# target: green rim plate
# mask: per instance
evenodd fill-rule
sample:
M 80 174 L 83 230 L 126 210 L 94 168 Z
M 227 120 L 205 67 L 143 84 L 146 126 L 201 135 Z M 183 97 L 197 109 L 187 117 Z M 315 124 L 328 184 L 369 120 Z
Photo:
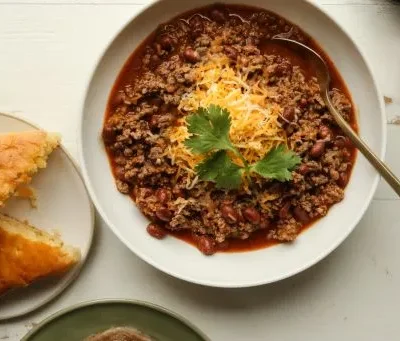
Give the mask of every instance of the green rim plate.
M 113 327 L 122 326 L 134 327 L 152 337 L 157 341 L 210 341 L 210 339 L 188 321 L 180 316 L 164 308 L 145 302 L 126 300 L 101 300 L 82 303 L 60 311 L 46 319 L 29 332 L 21 341 L 81 341 L 88 336 L 108 329 Z

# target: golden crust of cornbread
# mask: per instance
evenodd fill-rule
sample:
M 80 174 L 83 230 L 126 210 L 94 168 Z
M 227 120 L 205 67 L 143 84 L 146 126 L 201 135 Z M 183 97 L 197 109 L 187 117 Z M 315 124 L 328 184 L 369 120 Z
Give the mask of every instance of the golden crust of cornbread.
M 78 250 L 69 246 L 65 246 L 61 239 L 56 236 L 47 233 L 27 224 L 5 215 L 0 214 L 0 295 L 11 289 L 26 286 L 39 279 L 51 276 L 58 276 L 64 273 L 80 260 L 80 254 Z
M 5 201 L 17 192 L 18 187 L 24 185 L 29 184 L 34 174 L 41 168 L 45 168 L 47 163 L 47 159 L 50 154 L 59 144 L 60 138 L 58 134 L 48 133 L 38 130 L 17 133 L 0 134 L 0 207 L 4 206 Z

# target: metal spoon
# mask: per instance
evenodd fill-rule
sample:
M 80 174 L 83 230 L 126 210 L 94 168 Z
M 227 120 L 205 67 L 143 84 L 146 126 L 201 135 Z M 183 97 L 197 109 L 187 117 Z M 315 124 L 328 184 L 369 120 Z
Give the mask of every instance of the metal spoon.
M 325 103 L 336 122 L 345 134 L 349 137 L 352 142 L 375 168 L 388 183 L 396 193 L 400 196 L 400 181 L 387 166 L 384 162 L 381 161 L 367 145 L 357 134 L 335 108 L 330 100 L 329 89 L 331 78 L 327 64 L 319 54 L 307 46 L 294 40 L 278 37 L 274 37 L 273 41 L 278 42 L 300 53 L 313 63 L 313 66 L 315 66 L 316 76 L 320 87 L 321 95 Z

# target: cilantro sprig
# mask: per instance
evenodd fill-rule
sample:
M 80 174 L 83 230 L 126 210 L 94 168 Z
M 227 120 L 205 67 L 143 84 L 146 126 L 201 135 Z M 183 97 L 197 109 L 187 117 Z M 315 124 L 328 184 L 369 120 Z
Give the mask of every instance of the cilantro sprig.
M 209 157 L 207 158 L 196 167 L 196 171 L 200 179 L 207 181 L 211 181 L 215 182 L 217 188 L 221 188 L 232 189 L 239 188 L 242 180 L 243 169 L 239 166 L 232 162 L 228 155 L 225 151 L 221 150 L 214 153 Z
M 217 188 L 236 189 L 240 187 L 244 175 L 250 179 L 251 174 L 255 173 L 265 178 L 278 180 L 282 182 L 291 180 L 292 177 L 291 172 L 302 160 L 293 152 L 281 145 L 270 151 L 259 161 L 250 165 L 230 139 L 229 135 L 231 124 L 231 118 L 228 110 L 215 105 L 211 105 L 207 108 L 200 107 L 196 113 L 189 115 L 186 120 L 188 125 L 188 132 L 192 135 L 184 141 L 186 146 L 193 154 L 206 154 L 207 156 L 203 161 L 196 166 L 196 172 L 201 180 L 215 182 Z M 228 151 L 239 157 L 243 165 L 238 165 L 232 161 L 229 156 Z

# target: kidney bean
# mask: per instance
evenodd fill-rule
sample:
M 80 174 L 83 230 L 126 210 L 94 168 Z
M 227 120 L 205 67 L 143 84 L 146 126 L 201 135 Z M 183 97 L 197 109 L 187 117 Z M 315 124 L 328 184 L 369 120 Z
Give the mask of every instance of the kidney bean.
M 337 137 L 334 143 L 334 145 L 340 149 L 351 146 L 351 141 L 346 137 Z
M 327 139 L 331 137 L 332 136 L 332 132 L 330 128 L 328 126 L 322 125 L 319 130 L 319 134 L 318 132 L 319 137 L 323 139 Z
M 326 143 L 325 141 L 319 140 L 320 141 L 316 141 L 316 142 L 312 148 L 311 148 L 310 152 L 310 156 L 314 158 L 318 158 L 322 156 L 325 151 L 325 147 Z
M 102 133 L 102 137 L 105 143 L 109 144 L 114 142 L 116 137 L 116 133 L 113 128 L 113 127 L 106 125 L 103 130 Z
M 187 61 L 191 63 L 195 63 L 199 61 L 200 59 L 200 57 L 197 51 L 190 47 L 189 47 L 184 51 L 183 56 L 185 59 Z
M 279 217 L 282 219 L 286 219 L 288 216 L 290 211 L 291 205 L 290 201 L 286 202 L 282 208 L 280 209 L 279 213 Z
M 173 45 L 173 41 L 172 37 L 167 34 L 160 36 L 159 42 L 162 48 L 168 50 L 172 49 Z
M 125 174 L 125 172 L 124 167 L 116 167 L 115 170 L 115 174 L 116 178 L 122 181 L 126 181 Z
M 344 138 L 339 137 L 341 138 L 336 138 L 336 140 L 334 142 L 334 146 L 335 146 L 340 149 L 344 148 L 345 144 Z
M 169 198 L 170 198 L 170 194 L 168 190 L 163 188 L 161 188 L 156 191 L 156 195 L 157 199 L 160 203 L 164 203 L 168 202 Z
M 221 213 L 225 220 L 229 223 L 233 224 L 237 222 L 239 218 L 238 215 L 238 214 L 234 208 L 230 205 L 225 205 L 221 207 Z
M 164 207 L 162 207 L 156 210 L 156 214 L 157 218 L 161 220 L 161 221 L 168 222 L 171 220 L 172 216 L 172 215 L 171 211 Z
M 312 168 L 307 165 L 303 163 L 304 164 L 301 164 L 298 168 L 298 172 L 303 175 L 305 175 L 311 172 L 312 170 Z
M 296 219 L 300 222 L 304 224 L 308 222 L 309 222 L 310 218 L 308 214 L 304 209 L 299 206 L 296 206 L 293 210 L 293 214 Z
M 254 208 L 252 207 L 246 207 L 242 212 L 243 216 L 247 219 L 246 220 L 253 224 L 259 224 L 261 219 L 260 213 Z
M 337 179 L 337 183 L 340 187 L 345 188 L 347 186 L 349 179 L 349 177 L 347 173 L 343 172 L 344 173 L 341 173 L 338 180 Z
M 162 239 L 166 237 L 167 235 L 168 234 L 166 229 L 160 225 L 155 223 L 150 223 L 147 227 L 147 232 L 153 237 L 157 239 Z
M 150 188 L 141 188 L 141 189 L 143 192 L 143 197 L 146 198 L 147 198 L 153 195 L 154 193 L 152 189 Z
M 205 255 L 213 255 L 216 251 L 216 246 L 214 241 L 210 238 L 206 236 L 202 236 L 197 238 L 197 246 L 200 251 Z
M 290 122 L 294 121 L 295 117 L 295 108 L 293 107 L 285 107 L 283 111 L 282 116 L 284 120 Z

